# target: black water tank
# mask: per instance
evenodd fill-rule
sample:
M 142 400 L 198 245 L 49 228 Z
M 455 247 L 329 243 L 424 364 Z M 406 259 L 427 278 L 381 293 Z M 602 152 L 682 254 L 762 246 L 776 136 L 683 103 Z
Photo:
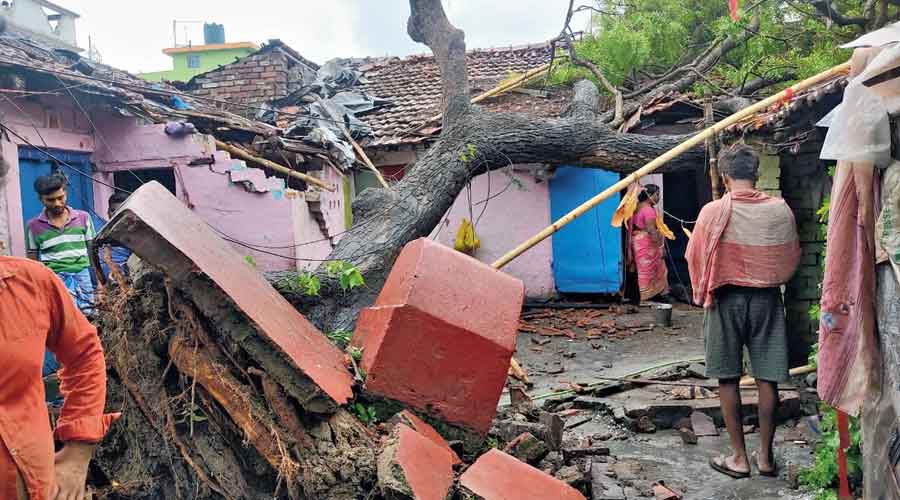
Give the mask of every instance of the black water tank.
M 215 44 L 225 44 L 225 33 L 223 24 L 213 23 L 204 23 L 204 42 L 206 45 Z

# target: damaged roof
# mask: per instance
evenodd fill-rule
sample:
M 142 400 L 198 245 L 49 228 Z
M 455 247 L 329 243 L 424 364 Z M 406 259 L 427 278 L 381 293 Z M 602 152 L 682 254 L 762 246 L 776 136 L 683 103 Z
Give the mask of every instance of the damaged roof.
M 166 84 L 148 82 L 125 71 L 88 60 L 69 50 L 54 48 L 37 41 L 25 34 L 10 29 L 0 34 L 0 73 L 21 76 L 25 81 L 23 90 L 42 86 L 36 77 L 45 78 L 58 83 L 43 86 L 49 90 L 56 89 L 64 85 L 75 92 L 94 95 L 108 99 L 111 105 L 121 113 L 140 116 L 155 122 L 164 122 L 170 120 L 189 120 L 200 126 L 225 127 L 255 134 L 270 135 L 278 129 L 269 125 L 217 109 L 215 103 L 187 95 Z
M 790 100 L 786 100 L 746 118 L 726 128 L 721 134 L 724 139 L 728 140 L 743 136 L 753 136 L 765 142 L 772 142 L 777 146 L 794 147 L 807 138 L 818 122 L 841 102 L 849 79 L 845 74 L 821 83 L 794 95 Z M 650 101 L 642 110 L 639 116 L 632 117 L 627 124 L 627 130 L 639 133 L 652 133 L 653 128 L 672 124 L 683 124 L 692 129 L 681 132 L 685 133 L 703 128 L 704 116 L 704 101 L 684 94 L 676 93 Z M 734 106 L 724 106 L 724 102 L 735 100 L 729 96 L 720 96 L 714 103 L 716 121 L 724 118 L 737 110 Z
M 362 83 L 359 88 L 367 93 L 391 101 L 387 105 L 358 117 L 372 127 L 375 137 L 367 146 L 417 143 L 422 141 L 438 130 L 440 123 L 435 123 L 433 127 L 420 130 L 414 135 L 407 133 L 408 129 L 419 126 L 429 118 L 441 112 L 442 88 L 438 66 L 432 54 L 401 57 L 353 60 L 352 64 L 363 74 L 368 83 Z M 494 87 L 512 75 L 524 73 L 551 61 L 551 50 L 549 42 L 515 47 L 471 50 L 467 54 L 467 68 L 471 95 L 476 95 Z M 520 111 L 536 110 L 558 114 L 564 106 L 564 98 L 548 98 L 518 94 L 509 94 L 497 100 L 483 104 L 489 109 L 497 110 Z

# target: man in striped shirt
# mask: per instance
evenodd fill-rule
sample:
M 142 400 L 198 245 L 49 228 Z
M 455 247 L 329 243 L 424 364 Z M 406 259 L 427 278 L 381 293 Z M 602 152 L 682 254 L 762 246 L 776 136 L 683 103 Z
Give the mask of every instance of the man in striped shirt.
M 88 213 L 73 208 L 67 205 L 67 178 L 58 172 L 50 175 L 39 177 L 33 185 L 45 209 L 39 215 L 27 222 L 27 248 L 29 257 L 43 263 L 58 275 L 75 301 L 77 307 L 86 313 L 92 312 L 93 304 L 93 286 L 89 269 L 88 244 L 96 236 L 92 220 Z

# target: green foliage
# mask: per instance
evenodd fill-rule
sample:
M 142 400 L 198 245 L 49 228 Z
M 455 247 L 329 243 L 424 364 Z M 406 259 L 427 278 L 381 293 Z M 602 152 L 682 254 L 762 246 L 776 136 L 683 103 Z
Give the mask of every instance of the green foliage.
M 353 332 L 343 329 L 339 329 L 328 333 L 325 335 L 336 345 L 342 348 L 346 348 L 349 344 L 351 340 Z
M 823 404 L 821 410 L 822 418 L 820 426 L 821 438 L 817 444 L 814 455 L 815 459 L 814 465 L 800 473 L 800 482 L 807 490 L 815 492 L 817 500 L 835 498 L 836 494 L 834 488 L 838 480 L 838 473 L 837 454 L 839 446 L 839 437 L 837 429 L 837 414 L 836 410 Z M 861 437 L 861 427 L 858 418 L 849 417 L 850 448 L 846 451 L 848 468 L 848 475 L 852 484 L 860 481 L 862 472 Z
M 318 296 L 319 294 L 321 285 L 318 277 L 309 272 L 305 272 L 298 275 L 297 279 L 299 287 L 303 290 L 306 295 L 311 296 Z
M 377 413 L 376 409 L 372 406 L 367 406 L 360 403 L 356 403 L 351 406 L 354 413 L 359 420 L 367 424 L 371 424 L 377 422 Z
M 629 76 L 637 75 L 639 80 L 649 81 L 649 75 L 661 75 L 669 68 L 692 61 L 715 43 L 731 35 L 742 35 L 751 22 L 752 13 L 742 11 L 739 21 L 735 22 L 729 17 L 727 1 L 719 0 L 632 0 L 621 4 L 604 2 L 604 8 L 613 12 L 594 15 L 592 32 L 576 44 L 576 53 L 597 65 L 613 85 L 621 86 Z M 779 77 L 793 72 L 801 80 L 847 60 L 850 52 L 837 46 L 859 34 L 854 27 L 827 26 L 821 20 L 809 15 L 809 6 L 798 7 L 784 0 L 751 3 L 759 14 L 760 26 L 753 36 L 727 53 L 704 79 L 699 80 L 692 90 L 702 96 L 737 87 L 758 76 Z M 550 78 L 550 84 L 569 84 L 581 78 L 593 78 L 586 69 L 565 63 L 557 66 Z M 843 13 L 861 12 L 863 0 L 839 0 L 838 4 Z M 807 14 L 798 11 L 802 7 Z
M 246 255 L 244 258 L 245 262 L 247 262 L 251 267 L 256 268 L 257 264 L 254 258 L 250 255 Z
M 468 142 L 464 151 L 460 152 L 459 156 L 460 160 L 464 163 L 468 163 L 472 161 L 476 158 L 476 149 L 474 145 Z
M 353 360 L 358 363 L 362 360 L 363 349 L 353 346 L 347 347 L 347 352 Z
M 357 268 L 342 260 L 327 262 L 326 271 L 329 276 L 337 278 L 342 289 L 345 292 L 361 286 L 365 285 L 365 281 L 360 272 Z
M 817 342 L 812 346 L 811 351 L 807 359 L 808 364 L 815 368 L 817 364 L 819 349 L 819 343 Z M 818 320 L 818 317 L 815 319 Z

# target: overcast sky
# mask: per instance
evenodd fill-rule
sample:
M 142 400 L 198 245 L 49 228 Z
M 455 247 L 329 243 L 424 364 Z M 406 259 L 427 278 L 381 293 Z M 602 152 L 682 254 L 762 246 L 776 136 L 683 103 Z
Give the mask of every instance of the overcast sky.
M 87 48 L 89 36 L 101 54 L 103 62 L 134 72 L 170 69 L 170 59 L 160 51 L 173 45 L 173 20 L 218 22 L 224 24 L 227 42 L 251 41 L 259 44 L 271 38 L 279 38 L 309 59 L 321 63 L 333 57 L 403 55 L 426 52 L 427 48 L 410 40 L 405 30 L 409 9 L 408 0 L 259 0 L 238 2 L 233 0 L 156 0 L 151 2 L 95 0 L 55 0 L 58 4 L 81 14 L 77 27 L 80 47 Z M 443 0 L 451 22 L 466 32 L 467 48 L 497 47 L 546 41 L 560 32 L 568 0 Z M 178 30 L 179 44 L 184 42 L 185 26 L 194 44 L 202 44 L 202 24 L 181 25 Z

